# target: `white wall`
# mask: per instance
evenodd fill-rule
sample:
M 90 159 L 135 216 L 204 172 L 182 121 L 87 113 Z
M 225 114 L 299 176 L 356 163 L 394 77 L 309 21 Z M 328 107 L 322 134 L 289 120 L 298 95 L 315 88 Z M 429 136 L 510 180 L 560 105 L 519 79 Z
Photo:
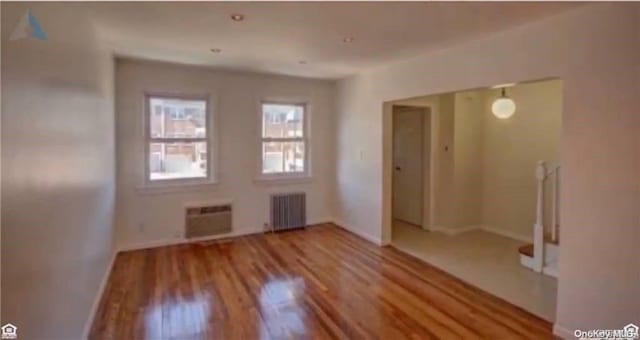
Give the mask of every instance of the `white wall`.
M 114 159 L 113 61 L 110 54 L 96 46 L 91 26 L 85 21 L 81 11 L 74 11 L 76 5 L 8 3 L 2 2 L 2 11 L 2 324 L 10 322 L 17 326 L 19 339 L 79 339 L 112 255 L 112 227 L 115 180 Z M 8 40 L 9 35 L 29 6 L 48 36 L 48 41 Z
M 264 222 L 269 222 L 268 201 L 271 192 L 306 191 L 307 197 L 308 223 L 332 221 L 332 204 L 334 176 L 334 82 L 296 78 L 221 71 L 205 68 L 162 63 L 127 60 L 118 60 L 116 67 L 116 96 L 118 153 L 117 239 L 118 247 L 127 247 L 182 238 L 184 226 L 184 206 L 189 203 L 234 201 L 234 234 L 243 234 L 263 231 Z M 143 95 L 145 91 L 166 93 L 207 94 L 211 96 L 218 143 L 218 184 L 166 193 L 150 193 L 139 189 L 144 180 L 144 145 L 143 124 L 144 104 Z M 292 184 L 271 184 L 255 181 L 258 158 L 260 125 L 259 118 L 259 103 L 261 99 L 287 98 L 308 100 L 311 126 L 311 180 Z
M 482 190 L 484 185 L 483 178 L 484 170 L 482 164 L 485 155 L 483 143 L 488 134 L 485 130 L 484 113 L 485 96 L 484 91 L 468 91 L 455 93 L 454 104 L 453 143 L 452 147 L 453 159 L 453 189 L 451 209 L 452 209 L 450 226 L 456 227 L 475 226 L 483 224 L 482 208 L 484 203 L 492 197 L 482 198 Z
M 630 322 L 640 320 L 640 306 L 635 302 L 640 294 L 640 251 L 637 245 L 640 241 L 640 154 L 638 100 L 640 69 L 640 9 L 638 4 L 589 4 L 577 9 L 487 37 L 374 70 L 341 81 L 338 86 L 337 135 L 337 218 L 346 221 L 345 225 L 384 243 L 390 240 L 390 216 L 382 216 L 390 207 L 390 186 L 389 148 L 382 148 L 390 133 L 384 129 L 389 115 L 383 113 L 383 101 L 489 86 L 496 84 L 558 76 L 564 81 L 563 125 L 561 151 L 564 172 L 561 190 L 561 241 L 557 319 L 558 329 L 584 329 L 620 327 Z
M 481 111 L 484 122 L 484 137 L 481 142 L 484 152 L 482 160 L 482 224 L 494 229 L 523 238 L 532 238 L 536 204 L 537 184 L 535 177 L 535 168 L 539 160 L 556 162 L 559 158 L 559 146 L 561 130 L 562 96 L 562 82 L 558 80 L 521 84 L 507 89 L 507 93 L 515 102 L 517 106 L 516 113 L 508 119 L 498 119 L 491 113 L 491 105 L 494 99 L 500 96 L 500 90 L 491 90 L 486 93 L 486 102 Z M 547 204 L 551 201 L 548 195 Z
M 436 147 L 433 154 L 435 171 L 434 190 L 434 204 L 435 212 L 434 226 L 448 226 L 452 225 L 454 217 L 453 201 L 454 197 L 454 142 L 455 138 L 454 134 L 455 112 L 455 95 L 452 93 L 439 96 L 439 109 L 435 127 L 436 131 Z

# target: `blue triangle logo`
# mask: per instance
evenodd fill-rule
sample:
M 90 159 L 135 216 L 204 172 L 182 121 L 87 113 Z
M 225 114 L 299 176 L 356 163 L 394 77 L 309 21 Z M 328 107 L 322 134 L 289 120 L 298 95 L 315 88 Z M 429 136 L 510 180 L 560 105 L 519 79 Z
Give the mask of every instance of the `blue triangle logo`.
M 29 25 L 31 29 L 31 37 L 32 37 L 39 40 L 46 40 L 47 38 L 46 34 L 45 33 L 42 29 L 36 18 L 33 15 L 30 10 L 27 11 L 28 17 Z
M 46 34 L 37 20 L 30 10 L 27 11 L 18 23 L 18 24 L 10 36 L 10 40 L 15 40 L 26 39 L 31 38 L 39 40 L 47 40 Z

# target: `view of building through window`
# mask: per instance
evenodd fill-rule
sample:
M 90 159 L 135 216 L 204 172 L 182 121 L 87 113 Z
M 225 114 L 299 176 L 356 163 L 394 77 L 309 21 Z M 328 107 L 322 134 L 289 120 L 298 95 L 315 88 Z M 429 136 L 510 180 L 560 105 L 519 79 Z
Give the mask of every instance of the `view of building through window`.
M 304 119 L 305 109 L 304 105 L 279 104 L 265 103 L 262 108 L 262 173 L 267 174 L 290 173 L 301 173 L 305 172 L 305 163 L 306 139 L 304 125 Z
M 181 179 L 192 178 L 208 178 L 207 135 L 207 104 L 205 100 L 192 100 L 156 97 L 150 97 L 148 102 L 149 108 L 149 123 L 148 152 L 149 170 L 148 179 L 153 180 Z

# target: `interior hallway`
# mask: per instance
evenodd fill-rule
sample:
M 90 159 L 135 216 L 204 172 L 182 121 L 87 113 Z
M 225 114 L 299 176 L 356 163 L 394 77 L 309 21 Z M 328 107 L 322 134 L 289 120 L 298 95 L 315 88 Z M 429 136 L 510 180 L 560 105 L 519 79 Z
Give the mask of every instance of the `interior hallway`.
M 460 279 L 526 310 L 540 317 L 553 322 L 555 317 L 557 286 L 557 279 L 548 276 L 536 273 L 522 266 L 519 262 L 518 248 L 525 243 L 481 230 L 470 231 L 453 236 L 438 232 L 430 232 L 413 225 L 395 220 L 393 227 L 393 236 L 392 245 L 396 248 L 421 259 L 455 276 Z

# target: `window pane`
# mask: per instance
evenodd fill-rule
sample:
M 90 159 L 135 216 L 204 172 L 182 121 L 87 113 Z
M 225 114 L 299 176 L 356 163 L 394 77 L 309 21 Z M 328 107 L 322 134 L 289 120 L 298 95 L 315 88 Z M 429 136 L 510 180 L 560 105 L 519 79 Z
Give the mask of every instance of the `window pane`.
M 149 102 L 150 114 L 150 130 L 152 138 L 183 138 L 206 137 L 206 102 L 202 100 L 186 100 L 180 99 L 152 97 Z
M 284 173 L 304 172 L 304 165 L 305 149 L 304 142 L 263 142 L 262 155 L 263 159 L 262 172 L 263 174 Z
M 195 178 L 207 178 L 207 156 L 206 143 L 202 142 L 195 142 L 193 143 L 150 143 L 149 156 L 149 162 L 150 180 L 156 180 Z
M 263 116 L 263 132 L 262 130 L 263 137 L 279 138 L 294 137 L 303 137 L 303 124 L 304 106 L 300 105 L 274 104 L 262 104 Z

